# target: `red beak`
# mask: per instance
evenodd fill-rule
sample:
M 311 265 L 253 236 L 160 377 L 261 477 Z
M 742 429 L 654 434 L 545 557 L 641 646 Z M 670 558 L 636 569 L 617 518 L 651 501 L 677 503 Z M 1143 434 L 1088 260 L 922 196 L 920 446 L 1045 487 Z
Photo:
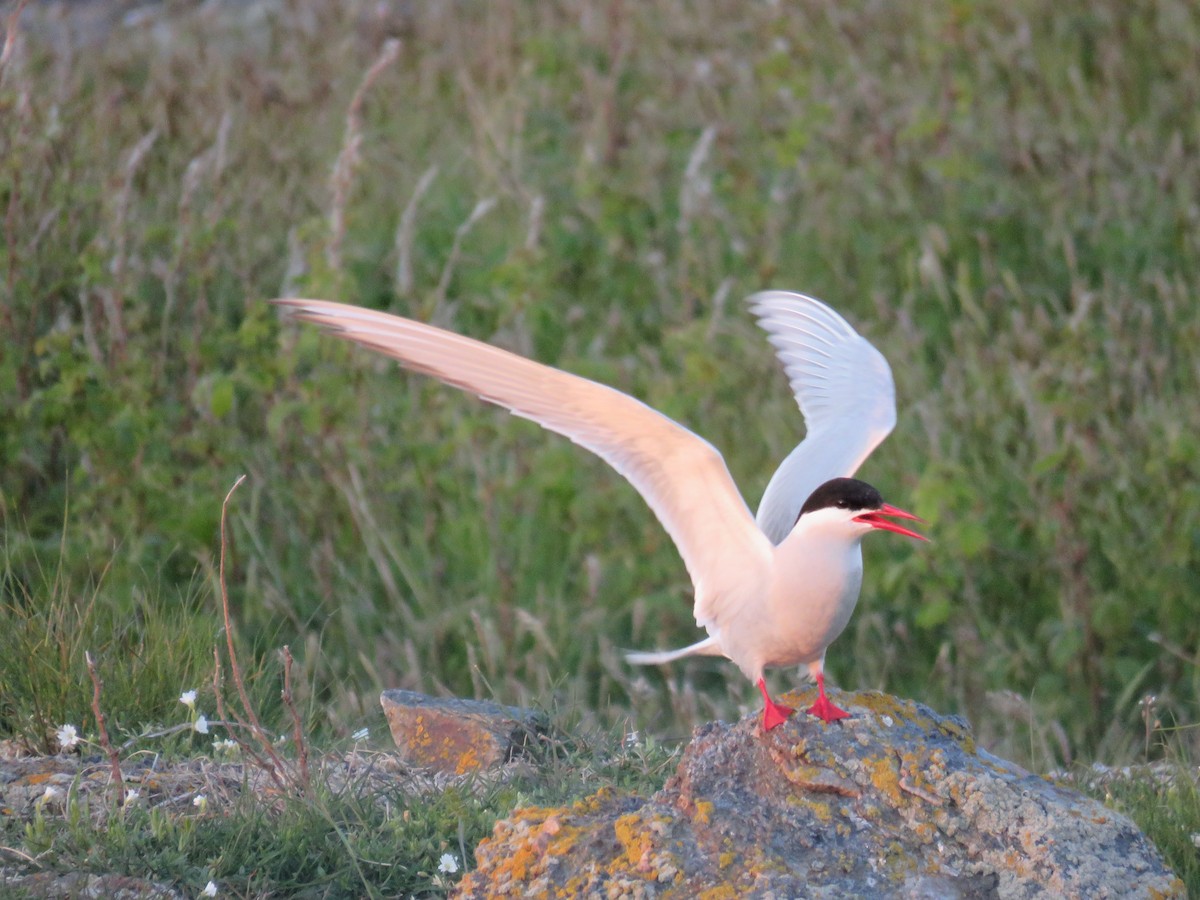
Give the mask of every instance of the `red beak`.
M 877 529 L 889 531 L 927 542 L 928 538 L 897 523 L 889 521 L 882 516 L 887 516 L 920 522 L 924 521 L 917 516 L 889 504 L 884 504 L 879 510 L 866 513 L 855 517 L 855 521 L 866 523 Z

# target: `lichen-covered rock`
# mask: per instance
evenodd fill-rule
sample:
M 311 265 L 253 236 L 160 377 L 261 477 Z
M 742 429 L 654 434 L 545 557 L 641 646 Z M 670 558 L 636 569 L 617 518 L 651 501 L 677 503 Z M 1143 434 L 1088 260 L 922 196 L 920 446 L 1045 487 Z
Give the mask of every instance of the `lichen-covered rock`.
M 496 767 L 537 745 L 538 737 L 546 732 L 547 722 L 543 715 L 534 711 L 482 701 L 453 698 L 438 698 L 403 690 L 387 690 L 381 694 L 381 703 L 400 756 L 410 765 L 436 773 L 460 775 Z
M 1033 775 L 976 747 L 964 720 L 940 716 L 921 705 L 874 692 L 840 693 L 835 700 L 854 717 L 828 725 L 801 713 L 770 733 L 762 733 L 757 714 L 735 725 L 711 724 L 698 729 L 676 772 L 662 790 L 647 800 L 603 791 L 566 809 L 519 809 L 476 849 L 478 868 L 459 883 L 457 897 L 526 896 L 675 897 L 732 898 L 736 897 L 1073 898 L 1183 897 L 1184 888 L 1132 822 L 1092 800 Z M 785 697 L 785 702 L 803 709 L 814 696 Z

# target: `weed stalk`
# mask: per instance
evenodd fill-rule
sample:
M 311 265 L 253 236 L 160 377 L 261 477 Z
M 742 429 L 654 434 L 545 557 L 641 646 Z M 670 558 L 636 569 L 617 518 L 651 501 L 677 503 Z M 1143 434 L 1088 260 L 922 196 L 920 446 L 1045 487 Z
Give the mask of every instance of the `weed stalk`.
M 120 764 L 119 751 L 112 745 L 107 732 L 105 717 L 100 704 L 100 700 L 103 684 L 90 651 L 85 651 L 85 658 L 88 670 L 93 686 L 92 708 L 97 724 L 100 743 L 109 760 L 113 782 L 115 786 L 117 807 L 123 807 L 125 800 L 125 789 Z

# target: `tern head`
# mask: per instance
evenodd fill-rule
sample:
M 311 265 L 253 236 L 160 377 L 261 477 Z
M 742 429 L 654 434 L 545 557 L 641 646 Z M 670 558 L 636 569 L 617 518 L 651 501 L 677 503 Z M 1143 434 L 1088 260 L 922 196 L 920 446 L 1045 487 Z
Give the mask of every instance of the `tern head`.
M 808 498 L 801 509 L 798 519 L 810 514 L 820 513 L 831 519 L 847 523 L 853 532 L 860 535 L 874 529 L 889 531 L 921 540 L 928 540 L 924 536 L 892 521 L 888 517 L 916 521 L 922 521 L 919 517 L 884 502 L 878 490 L 865 482 L 856 479 L 843 477 L 829 480 L 818 487 Z

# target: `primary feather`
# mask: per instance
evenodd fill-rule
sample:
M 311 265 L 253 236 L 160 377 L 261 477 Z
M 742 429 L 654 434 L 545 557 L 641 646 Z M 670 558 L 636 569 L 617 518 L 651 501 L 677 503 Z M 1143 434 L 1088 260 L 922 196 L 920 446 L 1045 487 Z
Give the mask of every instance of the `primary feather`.
M 840 315 L 816 299 L 791 292 L 769 291 L 753 295 L 748 301 L 783 365 L 806 424 L 806 436 L 783 461 L 768 484 L 755 517 L 759 526 L 774 545 L 780 543 L 792 530 L 804 502 L 818 486 L 835 477 L 850 477 L 893 428 L 896 421 L 895 391 L 890 367 L 882 354 L 856 332 Z

